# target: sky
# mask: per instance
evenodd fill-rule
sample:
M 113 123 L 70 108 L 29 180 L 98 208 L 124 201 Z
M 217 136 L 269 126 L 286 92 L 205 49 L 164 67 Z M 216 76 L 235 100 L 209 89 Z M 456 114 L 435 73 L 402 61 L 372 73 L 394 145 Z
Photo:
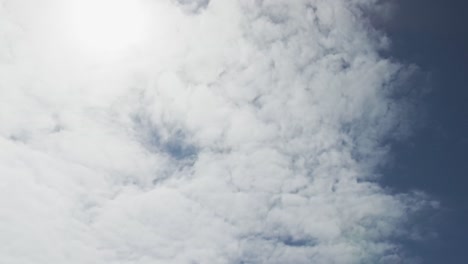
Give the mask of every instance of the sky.
M 468 242 L 468 230 L 465 225 L 468 220 L 468 211 L 466 190 L 468 165 L 465 152 L 468 142 L 468 109 L 466 105 L 468 94 L 466 87 L 468 75 L 468 31 L 466 27 L 468 16 L 468 2 L 455 0 L 445 1 L 428 0 L 430 1 L 411 0 L 407 1 L 397 1 L 397 7 L 392 19 L 380 24 L 393 42 L 392 49 L 388 52 L 396 59 L 417 64 L 426 77 L 430 91 L 421 98 L 418 108 L 423 117 L 420 125 L 414 130 L 411 140 L 402 144 L 394 145 L 394 163 L 387 167 L 386 175 L 383 179 L 384 184 L 400 191 L 411 189 L 424 190 L 441 202 L 441 209 L 427 217 L 426 225 L 437 231 L 437 237 L 423 243 L 409 245 L 419 254 L 425 256 L 425 263 L 464 263 L 467 255 L 465 246 Z
M 182 0 L 0 0 L 0 240 L 0 262 L 17 264 L 94 263 L 126 264 L 193 263 L 463 263 L 468 215 L 464 192 L 466 164 L 463 153 L 467 142 L 466 80 L 467 36 L 462 21 L 466 4 L 443 5 L 437 1 L 319 0 L 264 0 L 260 1 Z

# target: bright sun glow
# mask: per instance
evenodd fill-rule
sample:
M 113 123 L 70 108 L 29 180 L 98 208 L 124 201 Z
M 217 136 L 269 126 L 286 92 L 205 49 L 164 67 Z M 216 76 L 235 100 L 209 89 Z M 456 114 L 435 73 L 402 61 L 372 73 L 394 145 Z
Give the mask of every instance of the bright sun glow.
M 139 44 L 144 40 L 146 33 L 146 18 L 144 10 L 139 0 L 76 0 L 72 3 L 70 18 L 72 39 L 79 48 L 89 52 L 101 54 L 108 54 L 120 52 L 127 50 Z

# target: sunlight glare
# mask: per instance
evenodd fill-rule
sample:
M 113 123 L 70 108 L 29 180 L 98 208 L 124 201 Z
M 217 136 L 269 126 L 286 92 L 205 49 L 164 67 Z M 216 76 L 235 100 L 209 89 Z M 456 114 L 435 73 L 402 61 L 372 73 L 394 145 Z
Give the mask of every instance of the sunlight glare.
M 146 32 L 146 20 L 144 9 L 139 0 L 75 0 L 71 7 L 71 32 L 73 40 L 78 47 L 88 52 L 103 54 L 104 53 L 113 53 L 122 52 L 136 46 L 144 40 Z

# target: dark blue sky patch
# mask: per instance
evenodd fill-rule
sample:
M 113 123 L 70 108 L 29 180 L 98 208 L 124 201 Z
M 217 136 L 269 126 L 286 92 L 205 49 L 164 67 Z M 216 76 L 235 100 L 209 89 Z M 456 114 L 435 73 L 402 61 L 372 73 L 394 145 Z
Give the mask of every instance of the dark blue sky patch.
M 185 137 L 183 133 L 179 131 L 178 131 L 166 141 L 161 144 L 161 148 L 172 157 L 178 160 L 195 157 L 197 154 L 197 148 L 191 144 L 187 143 Z
M 144 147 L 152 152 L 162 152 L 177 160 L 184 160 L 196 158 L 198 150 L 195 145 L 191 144 L 187 138 L 186 134 L 182 130 L 175 128 L 171 129 L 169 137 L 163 137 L 160 130 L 147 118 L 142 115 L 135 115 L 133 119 L 135 126 L 135 130 L 140 138 Z
M 440 209 L 432 212 L 421 225 L 427 227 L 426 234 L 436 230 L 437 235 L 422 241 L 405 241 L 405 247 L 410 253 L 421 256 L 423 263 L 465 263 L 468 256 L 466 249 L 468 242 L 468 229 L 465 225 L 468 221 L 468 196 L 465 188 L 468 184 L 466 151 L 468 147 L 468 88 L 468 5 L 468 1 L 456 0 L 441 1 L 433 0 L 397 0 L 395 4 L 395 18 L 387 21 L 379 21 L 379 25 L 389 36 L 392 42 L 389 57 L 405 63 L 415 63 L 429 78 L 430 92 L 420 99 L 420 108 L 425 114 L 418 120 L 414 120 L 415 126 L 412 137 L 406 141 L 392 143 L 394 160 L 383 172 L 382 184 L 396 192 L 405 192 L 416 189 L 424 191 L 441 202 Z M 409 92 L 422 88 L 419 83 L 414 83 Z
M 312 247 L 316 245 L 317 243 L 317 241 L 315 239 L 311 238 L 296 238 L 289 236 L 285 237 L 282 237 L 278 238 L 278 242 L 279 242 L 287 246 L 294 247 Z

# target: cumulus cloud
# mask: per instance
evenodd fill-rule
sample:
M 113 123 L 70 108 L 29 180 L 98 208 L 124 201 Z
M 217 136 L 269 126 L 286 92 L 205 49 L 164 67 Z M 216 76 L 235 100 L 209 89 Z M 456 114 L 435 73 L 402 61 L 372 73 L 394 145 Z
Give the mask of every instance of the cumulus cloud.
M 387 139 L 399 135 L 398 128 L 407 121 L 400 99 L 392 96 L 413 68 L 380 57 L 379 52 L 389 44 L 386 37 L 371 27 L 363 12 L 377 6 L 377 0 L 297 0 L 232 1 L 176 0 L 141 1 L 148 16 L 145 42 L 106 56 L 83 50 L 70 36 L 66 23 L 67 1 L 2 0 L 0 7 L 0 205 L 1 263 L 153 263 L 402 263 L 406 258 L 397 240 L 414 234 L 404 228 L 412 213 L 429 205 L 423 194 L 392 195 L 373 181 L 388 152 Z

